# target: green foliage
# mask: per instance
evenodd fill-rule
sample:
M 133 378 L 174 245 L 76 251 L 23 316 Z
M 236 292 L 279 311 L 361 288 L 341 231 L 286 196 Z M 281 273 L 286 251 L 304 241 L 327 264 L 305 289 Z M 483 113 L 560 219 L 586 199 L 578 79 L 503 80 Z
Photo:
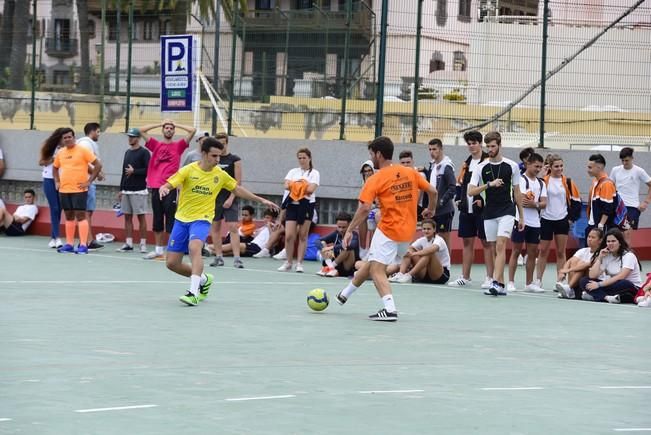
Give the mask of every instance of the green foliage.
M 445 100 L 455 102 L 465 102 L 466 100 L 466 96 L 462 94 L 460 89 L 455 87 L 452 91 L 444 95 L 443 98 Z

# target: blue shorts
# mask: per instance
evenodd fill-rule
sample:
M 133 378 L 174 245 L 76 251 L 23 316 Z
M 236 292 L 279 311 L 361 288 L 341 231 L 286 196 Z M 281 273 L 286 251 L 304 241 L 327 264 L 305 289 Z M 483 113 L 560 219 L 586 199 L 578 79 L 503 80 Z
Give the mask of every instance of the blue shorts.
M 205 243 L 210 231 L 211 223 L 207 221 L 200 220 L 189 222 L 183 222 L 175 219 L 168 243 L 167 250 L 171 252 L 179 252 L 184 253 L 188 252 L 189 244 L 189 240 L 200 240 Z
M 96 185 L 94 184 L 90 184 L 88 188 L 87 194 L 86 207 L 86 211 L 95 211 L 96 207 Z
M 458 236 L 462 238 L 472 238 L 477 237 L 481 240 L 486 240 L 486 238 L 483 220 L 481 213 L 460 213 L 459 218 Z

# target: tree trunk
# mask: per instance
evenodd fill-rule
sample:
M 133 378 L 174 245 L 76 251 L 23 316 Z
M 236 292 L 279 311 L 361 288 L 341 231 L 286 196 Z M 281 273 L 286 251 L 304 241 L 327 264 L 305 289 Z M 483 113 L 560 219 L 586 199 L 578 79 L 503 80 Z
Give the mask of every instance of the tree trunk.
M 80 93 L 90 93 L 90 66 L 89 37 L 88 24 L 89 20 L 88 11 L 88 5 L 86 0 L 76 0 L 79 31 L 80 67 L 79 76 L 79 84 L 78 88 Z
M 5 0 L 3 9 L 3 13 L 0 34 L 0 53 L 4 53 L 6 55 L 0 56 L 0 76 L 2 76 L 5 68 L 9 65 L 9 55 L 11 51 L 14 27 L 14 23 L 13 19 L 15 7 L 15 0 Z
M 185 34 L 187 29 L 187 24 L 190 12 L 190 7 L 189 0 L 177 0 L 174 9 L 172 13 L 171 23 L 172 33 L 177 35 L 181 34 Z
M 25 73 L 27 46 L 27 41 L 29 21 L 29 10 L 31 1 L 27 0 L 17 2 L 15 6 L 14 17 L 13 16 L 14 29 L 9 66 L 10 67 L 9 86 L 10 89 L 23 90 L 25 87 Z

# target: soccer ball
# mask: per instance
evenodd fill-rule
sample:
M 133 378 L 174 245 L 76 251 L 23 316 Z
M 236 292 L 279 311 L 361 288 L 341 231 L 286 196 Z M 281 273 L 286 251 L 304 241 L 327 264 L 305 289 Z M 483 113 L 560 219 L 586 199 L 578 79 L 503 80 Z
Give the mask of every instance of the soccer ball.
M 329 302 L 326 292 L 322 289 L 313 289 L 308 293 L 307 300 L 307 304 L 312 310 L 317 311 L 321 311 L 325 310 L 328 306 Z

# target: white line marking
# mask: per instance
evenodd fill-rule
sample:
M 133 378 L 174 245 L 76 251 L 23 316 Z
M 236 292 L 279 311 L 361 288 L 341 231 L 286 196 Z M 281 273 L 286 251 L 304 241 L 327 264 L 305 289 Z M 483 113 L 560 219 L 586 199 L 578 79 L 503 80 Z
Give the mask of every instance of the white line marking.
M 411 390 L 379 390 L 363 391 L 359 391 L 360 394 L 379 394 L 404 393 L 408 393 L 423 392 L 426 390 L 418 389 L 413 389 Z
M 12 421 L 12 419 L 10 418 L 0 418 L 0 422 L 8 421 Z
M 651 386 L 601 386 L 598 388 L 603 389 L 651 389 Z
M 226 401 L 241 401 L 262 400 L 268 400 L 277 399 L 292 398 L 297 397 L 294 395 L 280 395 L 276 396 L 267 396 L 253 397 L 235 398 L 231 398 L 223 399 Z
M 615 428 L 614 431 L 619 432 L 638 432 L 651 431 L 651 428 Z
M 134 355 L 133 353 L 129 352 L 122 352 L 110 350 L 101 349 L 97 349 L 93 352 L 106 354 L 113 355 Z
M 20 281 L 4 281 L 0 280 L 0 284 L 80 284 L 168 284 L 172 285 L 183 284 L 187 284 L 189 281 L 176 281 L 172 280 L 162 281 L 158 281 L 154 280 L 150 281 L 143 281 L 135 280 L 131 281 L 127 280 L 114 281 L 110 280 L 79 280 L 75 281 L 63 280 L 58 281 L 48 280 L 34 280 L 28 281 L 24 280 Z M 218 285 L 241 285 L 261 284 L 261 281 L 216 281 L 213 282 Z M 274 281 L 274 284 L 285 285 L 305 285 L 305 282 L 290 282 Z
M 132 406 L 112 407 L 104 408 L 86 409 L 76 410 L 73 412 L 82 413 L 103 412 L 107 411 L 126 410 L 136 409 L 151 408 L 158 407 L 158 405 L 152 404 L 146 405 L 136 405 Z
M 486 391 L 513 391 L 532 390 L 542 390 L 545 388 L 541 387 L 487 387 L 485 388 L 481 388 L 481 390 Z

